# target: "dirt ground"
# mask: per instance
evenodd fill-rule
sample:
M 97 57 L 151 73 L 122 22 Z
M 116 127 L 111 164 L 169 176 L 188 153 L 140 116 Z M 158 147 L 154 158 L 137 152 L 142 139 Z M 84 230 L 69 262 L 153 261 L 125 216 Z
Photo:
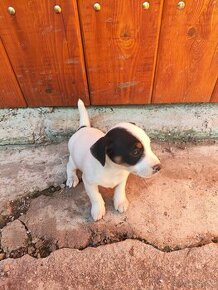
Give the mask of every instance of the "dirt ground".
M 200 144 L 188 143 L 171 143 L 167 142 L 154 144 L 154 151 L 160 157 L 163 168 L 160 173 L 149 179 L 144 179 L 131 175 L 128 180 L 126 191 L 130 204 L 126 213 L 120 214 L 113 209 L 113 189 L 100 189 L 106 204 L 106 216 L 98 222 L 93 222 L 90 213 L 90 203 L 81 182 L 76 189 L 64 188 L 63 184 L 52 186 L 43 191 L 39 191 L 17 198 L 6 203 L 0 217 L 0 289 L 52 289 L 190 289 L 218 289 L 218 144 L 214 142 L 205 142 Z M 22 158 L 22 172 L 31 168 L 25 164 L 25 151 L 20 153 L 15 162 L 4 164 L 8 171 L 13 163 L 13 174 L 19 173 L 20 162 L 19 157 Z M 40 175 L 44 167 L 36 166 L 33 176 Z M 27 179 L 22 181 L 23 186 L 31 181 Z M 7 190 L 11 190 L 9 182 Z M 46 162 L 42 166 L 49 166 Z M 49 146 L 45 150 L 49 152 Z M 14 157 L 7 152 L 8 156 Z

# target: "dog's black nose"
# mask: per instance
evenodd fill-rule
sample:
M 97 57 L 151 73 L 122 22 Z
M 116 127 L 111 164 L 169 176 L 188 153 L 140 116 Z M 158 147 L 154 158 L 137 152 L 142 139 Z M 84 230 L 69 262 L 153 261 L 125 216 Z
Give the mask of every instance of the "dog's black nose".
M 157 164 L 152 167 L 152 168 L 154 172 L 156 172 L 160 171 L 161 167 L 161 164 Z

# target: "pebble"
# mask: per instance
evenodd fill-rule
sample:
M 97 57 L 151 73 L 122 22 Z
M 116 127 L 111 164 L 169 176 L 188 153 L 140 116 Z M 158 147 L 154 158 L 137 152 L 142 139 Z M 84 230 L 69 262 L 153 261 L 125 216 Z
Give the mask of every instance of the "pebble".
M 4 259 L 5 257 L 5 253 L 0 253 L 0 261 Z
M 5 272 L 9 272 L 10 270 L 10 264 L 5 264 L 3 270 Z
M 35 252 L 35 248 L 32 246 L 28 248 L 28 253 L 29 255 L 34 253 Z

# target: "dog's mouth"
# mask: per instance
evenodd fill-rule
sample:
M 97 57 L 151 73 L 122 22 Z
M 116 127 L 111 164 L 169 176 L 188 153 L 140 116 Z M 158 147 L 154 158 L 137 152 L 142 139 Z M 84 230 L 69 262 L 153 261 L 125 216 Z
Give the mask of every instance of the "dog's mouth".
M 160 171 L 153 171 L 150 173 L 143 174 L 142 172 L 133 171 L 132 174 L 136 175 L 140 177 L 148 179 L 153 177 L 160 173 Z

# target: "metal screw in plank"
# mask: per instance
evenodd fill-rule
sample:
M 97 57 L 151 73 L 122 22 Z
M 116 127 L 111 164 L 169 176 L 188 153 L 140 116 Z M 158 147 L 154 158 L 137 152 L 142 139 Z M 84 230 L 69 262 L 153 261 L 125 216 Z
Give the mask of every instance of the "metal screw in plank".
M 14 7 L 10 6 L 8 8 L 8 13 L 11 15 L 15 15 L 16 11 L 15 11 Z
M 145 1 L 142 5 L 143 9 L 147 9 L 145 10 L 149 9 L 150 5 L 150 3 L 146 1 L 146 3 Z
M 180 10 L 184 9 L 186 4 L 185 3 L 184 1 L 179 1 L 177 4 L 177 8 Z
M 99 3 L 95 3 L 93 6 L 93 7 L 96 11 L 100 11 L 101 9 L 101 5 Z
M 54 11 L 58 14 L 61 13 L 62 10 L 60 6 L 59 5 L 55 5 L 54 7 Z

